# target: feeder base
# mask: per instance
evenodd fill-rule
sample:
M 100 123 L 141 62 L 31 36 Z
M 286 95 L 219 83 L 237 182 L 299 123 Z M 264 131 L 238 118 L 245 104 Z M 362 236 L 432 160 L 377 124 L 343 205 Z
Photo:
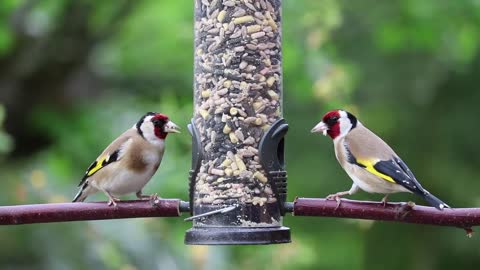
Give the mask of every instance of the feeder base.
M 195 227 L 187 231 L 185 237 L 185 244 L 190 245 L 261 245 L 274 244 L 289 243 L 291 242 L 290 233 L 290 228 L 281 226 L 283 227 L 263 227 L 259 228 L 245 227 Z

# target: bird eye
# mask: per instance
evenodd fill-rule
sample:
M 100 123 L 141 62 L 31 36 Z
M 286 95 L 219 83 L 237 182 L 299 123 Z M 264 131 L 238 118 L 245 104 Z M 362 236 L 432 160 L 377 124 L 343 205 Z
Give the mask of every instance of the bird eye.
M 338 120 L 340 118 L 337 116 L 333 116 L 331 117 L 327 120 L 327 124 L 330 126 L 334 125 Z
M 152 121 L 155 126 L 160 126 L 164 124 L 166 122 L 162 119 L 155 119 Z

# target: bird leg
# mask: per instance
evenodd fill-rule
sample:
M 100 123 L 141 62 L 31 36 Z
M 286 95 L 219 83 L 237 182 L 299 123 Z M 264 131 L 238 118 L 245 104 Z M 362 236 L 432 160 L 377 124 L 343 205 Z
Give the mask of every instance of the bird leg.
M 137 198 L 141 200 L 149 200 L 154 201 L 158 199 L 159 199 L 159 197 L 157 193 L 155 193 L 151 195 L 144 195 L 142 194 L 142 190 L 141 190 L 136 193 Z
M 341 201 L 341 197 L 350 194 L 349 191 L 345 191 L 341 192 L 338 192 L 334 194 L 331 194 L 326 197 L 327 200 L 335 200 L 337 201 L 337 205 L 335 209 L 336 210 L 340 207 Z
M 388 194 L 387 194 L 382 198 L 381 202 L 383 203 L 383 207 L 385 208 L 387 204 L 388 198 Z
M 341 201 L 341 197 L 347 195 L 351 195 L 355 193 L 359 190 L 359 187 L 354 183 L 353 183 L 351 188 L 348 191 L 338 192 L 334 194 L 331 194 L 326 197 L 327 200 L 335 200 L 337 201 L 337 205 L 335 209 L 336 210 L 340 207 Z
M 335 200 L 337 201 L 342 198 L 341 197 L 346 195 L 350 195 L 349 191 L 345 191 L 341 192 L 338 192 L 334 194 L 331 194 L 326 197 L 327 200 Z
M 108 202 L 108 206 L 112 206 L 112 204 L 115 208 L 117 205 L 116 201 L 120 201 L 121 200 L 115 197 L 107 191 L 104 193 L 108 196 L 109 200 Z

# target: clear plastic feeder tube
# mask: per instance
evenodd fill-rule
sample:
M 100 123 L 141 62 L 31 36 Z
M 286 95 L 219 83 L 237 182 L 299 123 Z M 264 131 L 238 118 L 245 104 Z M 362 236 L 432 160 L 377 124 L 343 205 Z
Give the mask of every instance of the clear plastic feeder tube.
M 208 214 L 194 220 L 194 228 L 223 227 L 244 228 L 280 228 L 282 224 L 282 205 L 279 200 L 284 200 L 286 189 L 286 174 L 283 162 L 283 137 L 288 127 L 282 118 L 281 0 L 197 0 L 195 4 L 194 99 L 194 113 L 192 124 L 193 134 L 198 145 L 196 150 L 200 155 L 197 168 L 192 168 L 191 196 L 193 215 Z M 232 209 L 227 212 L 222 212 L 208 215 L 209 212 L 225 208 Z M 275 179 L 284 179 L 280 186 L 276 184 Z M 280 168 L 270 167 L 275 162 Z

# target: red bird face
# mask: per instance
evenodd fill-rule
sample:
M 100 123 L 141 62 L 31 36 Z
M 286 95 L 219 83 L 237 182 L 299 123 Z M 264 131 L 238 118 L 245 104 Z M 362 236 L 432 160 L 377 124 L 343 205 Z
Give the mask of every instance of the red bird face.
M 155 113 L 151 119 L 152 124 L 153 122 L 154 128 L 154 132 L 157 137 L 161 139 L 165 139 L 168 133 L 166 132 L 165 132 L 164 128 L 166 124 L 169 120 L 168 116 L 159 113 Z
M 333 139 L 337 138 L 337 137 L 346 135 L 351 129 L 356 127 L 357 123 L 357 118 L 350 113 L 343 110 L 335 110 L 327 113 L 323 116 L 322 121 L 315 126 L 312 130 L 312 132 L 317 133 L 322 133 L 325 135 L 329 135 Z
M 139 133 L 142 137 L 147 138 L 147 136 L 151 142 L 156 138 L 164 140 L 169 133 L 180 133 L 178 126 L 169 120 L 168 116 L 159 113 L 149 112 L 143 116 L 137 124 L 136 127 Z
M 156 136 L 161 139 L 165 139 L 168 133 L 180 133 L 179 128 L 178 126 L 169 120 L 168 116 L 159 113 L 155 113 L 151 119 L 152 124 L 153 122 L 155 136 Z
M 339 110 L 334 110 L 336 111 L 331 111 L 325 114 L 322 119 L 322 122 L 325 123 L 328 129 L 326 131 L 329 136 L 333 139 L 334 139 L 340 135 L 340 122 L 339 120 L 341 116 L 340 115 Z

